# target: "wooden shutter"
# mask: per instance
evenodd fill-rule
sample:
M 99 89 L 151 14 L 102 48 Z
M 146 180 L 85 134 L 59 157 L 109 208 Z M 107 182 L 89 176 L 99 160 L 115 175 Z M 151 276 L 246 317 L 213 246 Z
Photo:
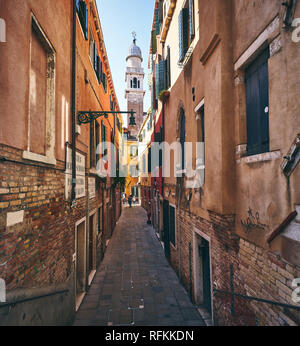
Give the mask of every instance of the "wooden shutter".
M 159 15 L 159 9 L 157 9 L 159 8 L 155 9 L 155 34 L 158 35 L 160 34 L 160 30 Z
M 171 65 L 170 48 L 168 45 L 167 49 L 166 68 L 167 72 L 166 70 L 167 75 L 166 80 L 166 89 L 168 89 L 171 85 Z
M 159 93 L 164 90 L 166 89 L 166 64 L 166 60 L 161 60 L 158 65 L 159 73 Z
M 90 167 L 95 167 L 95 161 L 96 157 L 95 154 L 95 121 L 92 121 L 90 125 Z
M 188 48 L 188 10 L 187 8 L 183 8 L 180 13 L 179 16 L 179 62 L 183 61 Z
M 97 43 L 98 42 L 94 41 L 94 70 L 97 71 Z
M 88 9 L 85 3 L 85 28 L 84 32 L 85 36 L 85 39 L 88 40 Z
M 152 168 L 151 165 L 152 167 L 151 154 L 151 147 L 149 147 L 148 154 L 148 173 L 151 173 L 152 172 Z
M 159 24 L 163 23 L 163 1 L 161 1 L 163 0 L 159 1 L 158 10 L 158 12 Z
M 189 36 L 190 42 L 192 41 L 195 35 L 195 31 L 194 14 L 194 0 L 189 0 Z
M 269 151 L 269 96 L 268 73 L 269 46 L 246 70 L 245 78 L 246 88 L 246 101 L 247 123 L 247 149 L 248 155 L 253 155 Z
M 168 200 L 164 200 L 163 203 L 163 235 L 164 247 L 165 255 L 168 259 L 170 256 L 170 233 L 169 224 L 170 220 L 169 215 L 169 202 Z
M 101 60 L 99 56 L 97 56 L 97 73 L 98 81 L 100 84 L 101 80 Z
M 96 125 L 95 127 L 95 131 L 96 147 L 96 167 L 100 157 L 99 158 L 99 154 L 97 154 L 97 150 L 100 143 L 100 128 L 98 123 L 96 120 L 95 125 Z
M 155 99 L 158 99 L 159 91 L 159 65 L 157 64 L 155 64 Z
M 157 50 L 157 43 L 156 36 L 156 32 L 153 30 L 151 33 L 151 48 L 152 54 L 156 54 Z

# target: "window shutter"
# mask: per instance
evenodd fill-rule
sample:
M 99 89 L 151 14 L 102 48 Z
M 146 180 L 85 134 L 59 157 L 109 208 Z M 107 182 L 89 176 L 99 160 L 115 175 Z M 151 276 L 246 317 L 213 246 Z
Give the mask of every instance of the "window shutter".
M 151 165 L 152 165 L 151 162 L 151 147 L 149 147 L 148 154 L 148 173 L 151 173 L 152 172 Z
M 85 29 L 84 31 L 85 35 L 85 39 L 88 40 L 88 9 L 85 3 Z
M 167 62 L 166 60 L 161 60 L 158 65 L 159 71 L 159 89 L 158 93 L 166 89 L 166 76 L 167 68 L 166 70 Z
M 185 144 L 185 139 L 186 135 L 185 130 L 185 115 L 182 111 L 181 119 L 180 136 L 180 140 L 182 151 L 182 162 L 181 164 L 183 170 L 185 167 L 185 154 L 184 150 Z
M 159 1 L 158 14 L 159 20 L 159 24 L 163 23 L 163 1 Z
M 101 69 L 101 61 L 99 56 L 97 56 L 97 75 L 98 81 L 100 84 L 101 77 L 101 73 L 100 75 Z
M 267 107 L 269 107 L 269 96 L 268 73 L 268 69 L 269 47 L 246 69 L 245 79 L 246 89 L 246 102 L 247 124 L 247 149 L 248 155 L 253 155 L 269 151 L 269 113 Z
M 104 73 L 102 73 L 102 82 L 105 93 L 107 92 L 107 85 L 106 74 Z
M 183 61 L 188 48 L 188 10 L 187 8 L 183 8 L 180 13 L 179 16 L 179 62 Z
M 159 66 L 157 63 L 155 66 L 155 99 L 158 99 L 159 91 Z
M 189 0 L 189 26 L 190 42 L 192 41 L 195 35 L 195 31 L 194 16 L 194 0 Z
M 167 50 L 166 68 L 167 72 L 165 73 L 167 73 L 166 84 L 166 89 L 168 89 L 171 85 L 171 67 L 170 52 L 170 48 L 168 45 Z
M 80 0 L 76 0 L 76 7 L 78 13 L 80 9 Z
M 158 35 L 160 34 L 160 30 L 159 15 L 159 9 L 155 9 L 155 34 Z
M 97 43 L 95 40 L 94 45 L 94 70 L 97 71 Z
M 157 50 L 157 45 L 156 34 L 154 30 L 151 33 L 151 42 L 152 50 L 152 54 L 156 54 Z

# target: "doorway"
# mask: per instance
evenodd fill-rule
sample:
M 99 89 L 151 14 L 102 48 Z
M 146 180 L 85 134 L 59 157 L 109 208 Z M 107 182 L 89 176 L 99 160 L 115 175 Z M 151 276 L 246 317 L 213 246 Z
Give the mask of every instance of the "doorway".
M 86 291 L 86 234 L 86 224 L 85 220 L 80 222 L 80 223 L 76 225 L 76 309 L 77 311 L 82 301 Z
M 202 306 L 210 315 L 212 311 L 211 304 L 211 276 L 210 253 L 210 242 L 207 236 L 203 237 L 195 232 L 194 235 L 194 293 L 196 304 Z
M 170 259 L 170 233 L 169 228 L 170 224 L 169 213 L 169 202 L 168 200 L 164 200 L 163 203 L 163 235 L 164 247 L 165 255 L 167 259 Z
M 96 214 L 94 211 L 94 214 L 90 215 L 89 218 L 89 254 L 88 278 L 88 284 L 90 285 L 96 272 L 96 235 L 95 228 L 96 222 Z

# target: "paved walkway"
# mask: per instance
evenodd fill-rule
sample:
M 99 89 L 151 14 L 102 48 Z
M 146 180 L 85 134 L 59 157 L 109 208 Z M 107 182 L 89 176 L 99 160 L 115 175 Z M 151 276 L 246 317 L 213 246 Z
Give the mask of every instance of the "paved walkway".
M 175 273 L 166 260 L 161 246 L 152 227 L 146 224 L 146 212 L 140 206 L 131 208 L 124 208 L 122 216 L 119 221 L 107 249 L 105 257 L 98 270 L 91 286 L 76 316 L 75 325 L 121 326 L 119 325 L 158 326 L 203 326 L 204 322 L 190 300 L 185 290 L 181 285 Z

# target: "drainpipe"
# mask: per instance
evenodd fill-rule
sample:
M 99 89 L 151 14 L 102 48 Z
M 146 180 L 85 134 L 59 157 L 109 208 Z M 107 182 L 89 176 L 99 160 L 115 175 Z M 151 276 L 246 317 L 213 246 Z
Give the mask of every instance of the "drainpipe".
M 90 238 L 89 240 L 90 234 L 90 226 L 89 209 L 90 211 L 89 204 L 89 189 L 87 189 L 86 204 L 86 245 L 86 292 L 88 291 L 89 285 L 89 270 L 90 266 L 89 259 L 90 258 L 89 251 L 90 251 L 89 244 Z
M 73 0 L 73 18 L 72 22 L 73 27 L 72 38 L 72 95 L 71 99 L 72 105 L 72 179 L 71 202 L 71 207 L 75 207 L 76 195 L 76 18 L 76 0 Z

